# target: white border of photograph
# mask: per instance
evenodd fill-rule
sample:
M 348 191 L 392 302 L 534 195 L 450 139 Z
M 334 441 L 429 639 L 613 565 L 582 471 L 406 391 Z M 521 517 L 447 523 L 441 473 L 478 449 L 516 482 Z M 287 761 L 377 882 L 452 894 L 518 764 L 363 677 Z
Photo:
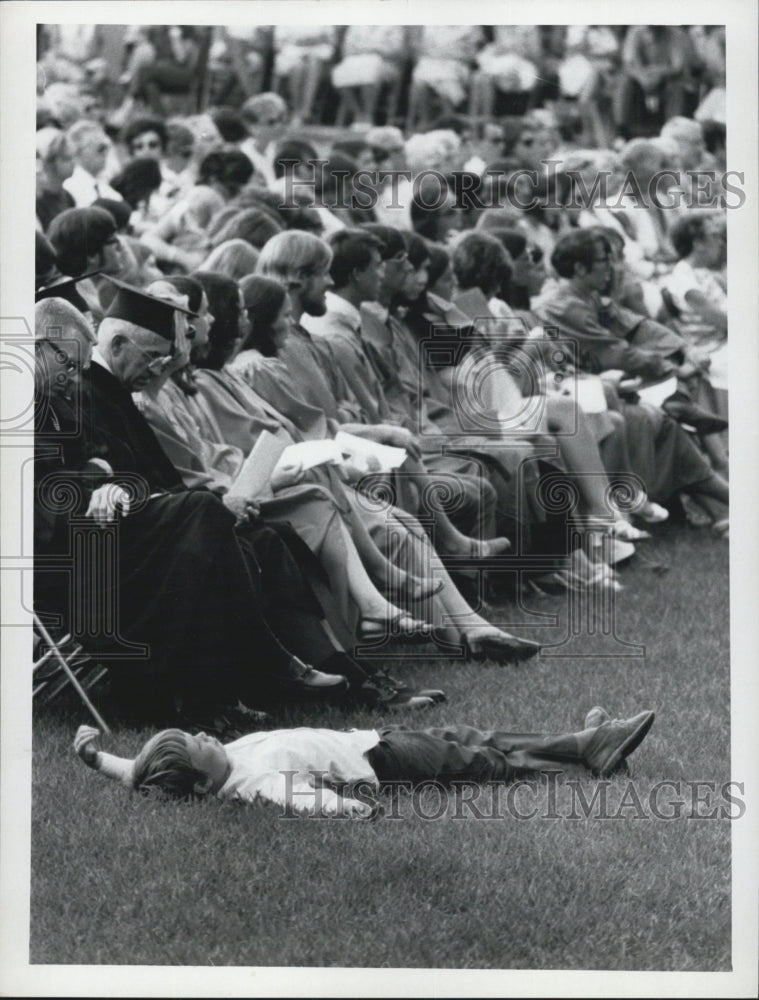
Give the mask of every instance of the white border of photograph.
M 32 326 L 34 224 L 35 23 L 187 23 L 210 24 L 306 22 L 329 24 L 362 23 L 671 23 L 727 25 L 728 166 L 744 173 L 745 205 L 728 213 L 731 455 L 731 624 L 732 778 L 745 784 L 746 814 L 733 825 L 732 973 L 636 972 L 307 969 L 105 966 L 29 966 L 29 928 L 31 733 L 31 628 L 12 626 L 20 620 L 19 574 L 3 572 L 0 790 L 0 994 L 6 996 L 405 996 L 599 996 L 740 997 L 757 995 L 757 972 L 759 835 L 756 774 L 759 761 L 759 706 L 757 672 L 757 566 L 759 562 L 759 384 L 757 194 L 757 6 L 749 0 L 611 3 L 554 1 L 462 4 L 457 0 L 428 2 L 305 0 L 214 2 L 16 2 L 0 3 L 0 338 L 23 318 Z M 32 455 L 29 448 L 0 447 L 2 558 L 17 551 L 22 514 L 18 475 L 22 461 Z M 18 371 L 0 371 L 3 413 L 11 413 L 19 387 Z

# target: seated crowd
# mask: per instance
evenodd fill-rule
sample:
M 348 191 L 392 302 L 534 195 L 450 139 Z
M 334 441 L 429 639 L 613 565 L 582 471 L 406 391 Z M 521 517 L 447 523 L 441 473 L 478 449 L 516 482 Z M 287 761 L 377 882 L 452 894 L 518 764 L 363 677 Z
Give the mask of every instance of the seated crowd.
M 248 93 L 260 75 L 264 49 L 250 33 L 222 31 L 205 52 L 191 28 L 134 37 L 119 117 L 85 103 L 95 72 L 54 84 L 41 96 L 37 141 L 35 610 L 59 615 L 110 663 L 122 706 L 158 721 L 240 730 L 251 707 L 307 699 L 376 709 L 421 708 L 446 699 L 443 690 L 413 688 L 378 666 L 390 643 L 418 643 L 442 658 L 519 663 L 538 655 L 540 646 L 489 623 L 480 581 L 495 595 L 622 589 L 616 566 L 653 541 L 645 526 L 679 516 L 728 534 L 726 239 L 724 207 L 698 205 L 686 171 L 725 169 L 718 128 L 692 118 L 705 80 L 719 86 L 715 39 L 675 29 L 572 29 L 554 40 L 536 28 L 423 28 L 419 37 L 389 26 L 387 39 L 356 25 L 346 29 L 275 29 L 272 92 Z M 312 141 L 300 126 L 311 117 L 326 73 L 334 88 L 352 90 L 353 118 L 367 127 Z M 222 97 L 203 112 L 169 117 L 161 96 L 185 90 L 203 54 Z M 383 87 L 405 83 L 413 134 L 375 120 Z M 573 128 L 537 85 L 546 66 L 581 113 Z M 617 104 L 627 103 L 625 126 L 597 98 L 609 73 L 618 83 Z M 659 133 L 630 127 L 637 101 Z M 630 178 L 653 195 L 643 205 L 630 194 Z M 83 610 L 94 606 L 108 629 L 94 627 Z M 641 740 L 654 716 L 632 727 Z M 665 169 L 669 187 L 649 182 Z

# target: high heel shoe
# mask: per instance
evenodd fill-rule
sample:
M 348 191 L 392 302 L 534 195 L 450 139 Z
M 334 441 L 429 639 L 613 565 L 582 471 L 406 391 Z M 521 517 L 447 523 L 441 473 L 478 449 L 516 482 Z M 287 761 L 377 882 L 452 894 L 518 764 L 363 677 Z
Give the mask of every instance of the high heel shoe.
M 467 632 L 463 636 L 463 642 L 469 659 L 479 662 L 489 659 L 499 663 L 516 664 L 536 656 L 541 651 L 541 646 L 537 643 L 530 640 L 522 639 L 504 632 L 486 634 L 478 638 L 472 638 Z

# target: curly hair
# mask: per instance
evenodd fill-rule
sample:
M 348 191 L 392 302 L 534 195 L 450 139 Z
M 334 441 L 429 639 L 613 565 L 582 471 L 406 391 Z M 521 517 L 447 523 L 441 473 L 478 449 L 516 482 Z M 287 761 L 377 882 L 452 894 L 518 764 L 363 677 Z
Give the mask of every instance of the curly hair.
M 169 140 L 168 130 L 164 122 L 158 118 L 145 116 L 132 119 L 122 128 L 120 139 L 130 152 L 135 139 L 149 132 L 153 132 L 157 135 L 161 145 L 162 151 L 166 150 Z

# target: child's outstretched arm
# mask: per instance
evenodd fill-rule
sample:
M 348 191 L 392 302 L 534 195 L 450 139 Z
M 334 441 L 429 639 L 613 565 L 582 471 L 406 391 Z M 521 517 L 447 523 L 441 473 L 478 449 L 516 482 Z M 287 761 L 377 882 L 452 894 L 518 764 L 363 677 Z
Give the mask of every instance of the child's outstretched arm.
M 99 738 L 101 732 L 96 728 L 84 725 L 79 727 L 74 739 L 74 749 L 82 761 L 89 767 L 102 773 L 106 776 L 119 781 L 128 787 L 132 788 L 133 760 L 122 758 L 97 750 L 93 744 L 95 740 Z

